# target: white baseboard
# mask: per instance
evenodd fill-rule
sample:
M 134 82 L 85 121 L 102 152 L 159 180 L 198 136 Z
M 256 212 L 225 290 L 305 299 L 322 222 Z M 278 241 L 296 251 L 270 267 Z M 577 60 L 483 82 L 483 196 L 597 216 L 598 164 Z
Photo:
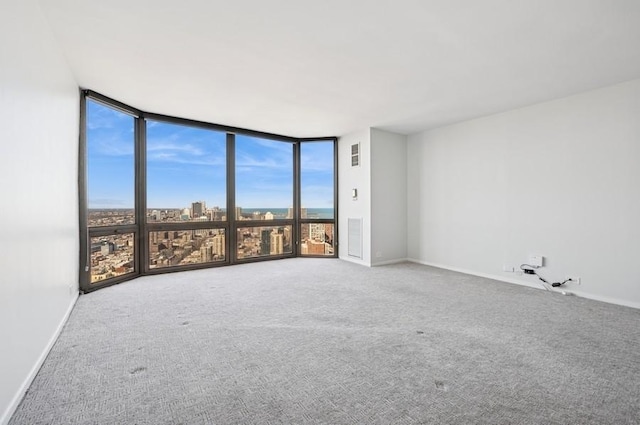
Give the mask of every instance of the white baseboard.
M 339 259 L 342 260 L 361 265 L 369 267 L 372 265 L 370 264 L 369 264 L 362 259 L 354 257 L 348 256 L 340 256 Z
M 523 280 L 508 277 L 504 276 L 484 273 L 461 268 L 418 260 L 419 259 L 408 258 L 406 261 L 412 262 L 424 265 L 453 271 L 500 281 L 538 289 L 545 290 L 540 284 L 536 283 L 527 282 Z M 640 303 L 609 297 L 593 294 L 571 288 L 565 290 L 577 296 L 598 301 L 639 309 L 640 309 Z M 555 292 L 561 292 L 560 290 L 552 289 Z
M 15 412 L 23 398 L 51 350 L 52 349 L 69 317 L 78 299 L 79 293 L 76 293 L 64 315 L 50 339 L 36 362 L 31 369 L 20 388 L 16 393 L 4 413 L 0 418 L 0 425 L 7 425 L 12 416 Z
M 640 303 L 609 297 L 587 293 L 579 290 L 573 290 L 573 289 L 569 291 L 577 296 L 597 301 L 629 307 L 637 309 L 640 309 Z
M 406 262 L 411 260 L 405 258 L 399 258 L 401 259 L 386 260 L 372 263 L 373 267 L 377 266 L 381 266 L 395 264 Z
M 376 262 L 372 262 L 369 264 L 364 261 L 364 260 L 353 257 L 345 256 L 347 257 L 338 257 L 342 260 L 348 261 L 354 263 L 355 263 L 369 267 L 374 267 L 394 264 L 406 262 L 411 261 L 410 259 L 404 258 L 397 259 L 387 260 Z

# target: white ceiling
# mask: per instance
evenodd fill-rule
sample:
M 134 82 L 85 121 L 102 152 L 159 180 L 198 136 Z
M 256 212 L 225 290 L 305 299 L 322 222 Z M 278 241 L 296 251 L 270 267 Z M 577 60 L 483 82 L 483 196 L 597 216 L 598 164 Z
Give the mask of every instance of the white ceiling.
M 299 137 L 337 136 L 372 126 L 405 134 L 544 101 L 640 77 L 640 0 L 214 0 L 39 0 L 80 87 L 89 88 L 146 111 Z

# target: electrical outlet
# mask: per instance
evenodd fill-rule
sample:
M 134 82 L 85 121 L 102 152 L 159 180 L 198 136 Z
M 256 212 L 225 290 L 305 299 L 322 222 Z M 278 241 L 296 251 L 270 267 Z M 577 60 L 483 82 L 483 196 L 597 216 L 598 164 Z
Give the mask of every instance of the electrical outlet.
M 528 264 L 534 267 L 543 267 L 544 265 L 544 257 L 540 255 L 530 255 Z
M 569 276 L 565 279 L 571 279 L 571 281 L 569 282 L 579 285 L 581 285 L 581 278 L 579 277 L 573 276 Z

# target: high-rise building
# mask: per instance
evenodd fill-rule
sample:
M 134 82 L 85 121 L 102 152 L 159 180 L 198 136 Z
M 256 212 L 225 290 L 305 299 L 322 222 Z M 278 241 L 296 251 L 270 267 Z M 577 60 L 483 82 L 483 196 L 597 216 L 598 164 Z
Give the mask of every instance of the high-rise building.
M 107 256 L 114 253 L 116 248 L 115 244 L 113 242 L 109 241 L 106 241 L 102 242 L 100 251 L 103 256 Z
M 325 228 L 325 242 L 330 243 L 328 244 L 333 245 L 334 235 L 333 224 L 331 223 L 326 223 L 324 224 Z
M 292 238 L 291 235 L 291 228 L 290 226 L 286 226 L 283 230 L 283 235 L 284 235 L 283 239 L 285 246 L 288 245 Z
M 324 242 L 325 240 L 325 225 L 321 223 L 313 223 L 309 224 L 309 239 L 313 240 L 314 241 L 319 241 Z
M 266 212 L 264 216 L 264 220 L 273 220 L 274 218 L 274 214 L 270 212 Z
M 260 255 L 270 255 L 271 251 L 271 237 L 270 239 L 271 231 L 268 229 L 262 229 L 260 233 L 261 233 L 260 246 Z
M 196 201 L 198 202 L 193 202 L 191 208 L 191 217 L 194 218 L 198 218 L 205 215 L 206 207 L 205 201 Z
M 213 237 L 213 253 L 221 257 L 225 257 L 225 235 L 223 234 L 218 234 Z
M 242 220 L 242 207 L 237 206 L 235 209 L 236 214 L 235 219 L 238 220 Z
M 216 206 L 214 208 L 207 210 L 207 215 L 211 221 L 219 221 L 223 220 L 224 212 L 223 210 Z
M 279 233 L 274 229 L 270 235 L 270 254 L 275 255 L 282 254 L 284 251 L 283 234 Z
M 211 262 L 213 258 L 213 247 L 211 246 L 202 246 L 201 248 L 200 246 L 200 251 L 201 261 L 204 262 Z

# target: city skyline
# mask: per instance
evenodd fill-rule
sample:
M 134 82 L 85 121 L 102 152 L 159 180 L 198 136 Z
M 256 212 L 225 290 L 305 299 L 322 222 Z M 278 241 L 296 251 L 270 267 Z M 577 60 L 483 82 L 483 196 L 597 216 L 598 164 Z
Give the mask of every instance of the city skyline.
M 229 220 L 226 209 L 216 207 L 207 207 L 206 203 L 201 201 L 193 201 L 191 207 L 177 208 L 147 208 L 146 219 L 147 223 L 164 222 L 215 221 L 225 221 Z M 132 224 L 136 221 L 134 208 L 97 208 L 88 210 L 88 226 L 93 227 Z M 236 207 L 236 221 L 254 220 L 293 219 L 293 208 L 248 208 Z M 335 212 L 333 208 L 310 208 L 302 207 L 300 211 L 300 219 L 335 219 Z
M 152 231 L 147 234 L 149 247 L 147 262 L 150 269 L 207 263 L 225 262 L 227 258 L 226 230 L 221 228 L 212 229 L 184 229 Z M 135 272 L 135 240 L 134 233 L 129 233 L 91 237 L 90 252 L 91 269 L 90 280 L 92 284 L 126 274 Z M 235 250 L 237 259 L 247 259 L 261 257 L 287 255 L 292 253 L 292 243 L 293 227 L 289 225 L 271 225 L 267 222 L 263 225 L 237 228 L 236 247 L 230 247 Z M 306 223 L 300 227 L 300 254 L 305 255 L 334 255 L 334 223 Z
M 147 204 L 149 208 L 182 208 L 196 198 L 208 204 L 226 208 L 226 133 L 194 127 L 149 120 L 147 124 Z M 88 205 L 90 209 L 134 208 L 134 121 L 133 117 L 88 99 L 87 106 Z M 236 166 L 235 170 L 236 188 L 236 204 L 243 204 L 245 208 L 263 208 L 271 204 L 275 208 L 288 208 L 293 202 L 293 149 L 292 144 L 236 134 Z M 301 183 L 302 201 L 311 208 L 332 208 L 334 203 L 333 170 L 333 143 L 301 143 Z

